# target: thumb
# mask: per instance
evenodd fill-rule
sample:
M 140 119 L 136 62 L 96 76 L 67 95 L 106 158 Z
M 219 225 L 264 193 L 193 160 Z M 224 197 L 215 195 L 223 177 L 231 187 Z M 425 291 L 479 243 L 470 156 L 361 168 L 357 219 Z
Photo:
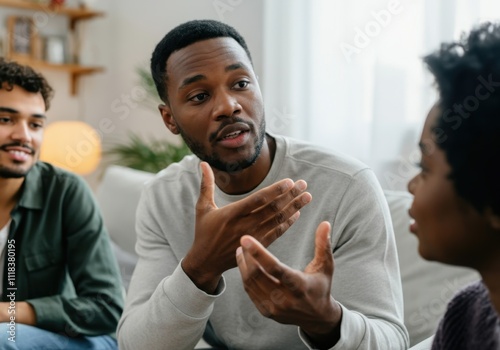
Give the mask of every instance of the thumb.
M 207 211 L 217 207 L 216 206 L 214 200 L 214 191 L 215 185 L 213 172 L 210 166 L 205 162 L 201 162 L 200 167 L 202 174 L 201 182 L 200 187 L 200 192 L 196 207 L 197 211 Z
M 331 276 L 333 275 L 334 265 L 330 237 L 331 226 L 329 222 L 323 220 L 318 226 L 316 231 L 315 242 L 315 255 L 313 259 L 307 267 L 305 272 L 312 273 L 323 273 Z

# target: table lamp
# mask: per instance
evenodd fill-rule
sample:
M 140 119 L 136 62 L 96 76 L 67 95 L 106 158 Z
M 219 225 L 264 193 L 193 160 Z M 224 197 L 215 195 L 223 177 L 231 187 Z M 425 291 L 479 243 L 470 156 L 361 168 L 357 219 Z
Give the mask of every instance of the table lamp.
M 40 160 L 50 163 L 55 166 L 68 170 L 80 175 L 87 175 L 94 171 L 97 167 L 101 159 L 102 148 L 100 135 L 89 125 L 81 121 L 58 121 L 48 125 L 44 133 L 44 140 L 42 144 L 41 151 Z

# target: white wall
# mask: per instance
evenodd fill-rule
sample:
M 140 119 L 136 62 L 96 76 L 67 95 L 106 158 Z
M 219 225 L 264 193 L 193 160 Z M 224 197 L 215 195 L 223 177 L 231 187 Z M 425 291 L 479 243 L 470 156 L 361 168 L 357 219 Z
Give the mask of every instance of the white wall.
M 249 0 L 237 1 L 233 0 L 215 1 L 198 0 L 178 1 L 157 1 L 149 0 L 133 1 L 112 0 L 104 2 L 96 2 L 107 13 L 107 17 L 99 23 L 87 22 L 88 44 L 92 49 L 85 52 L 92 52 L 96 57 L 87 57 L 88 61 L 94 61 L 106 65 L 106 74 L 89 79 L 85 79 L 83 99 L 87 121 L 98 127 L 101 118 L 111 118 L 116 130 L 104 136 L 105 142 L 123 138 L 128 130 L 136 131 L 145 136 L 158 137 L 166 137 L 170 134 L 163 125 L 155 106 L 145 108 L 135 100 L 141 97 L 135 68 L 140 65 L 147 67 L 152 51 L 160 39 L 173 27 L 188 20 L 206 18 L 223 20 L 227 23 L 236 27 L 248 41 L 250 47 L 255 56 L 256 69 L 260 70 L 262 39 L 261 16 L 262 8 L 261 1 Z M 233 10 L 227 10 L 220 19 L 214 4 L 224 3 Z M 228 5 L 233 2 L 238 6 Z
M 138 65 L 147 66 L 152 52 L 158 41 L 170 30 L 177 25 L 192 19 L 212 19 L 221 20 L 237 29 L 247 41 L 252 54 L 256 72 L 260 75 L 262 63 L 263 28 L 263 0 L 166 0 L 161 1 L 145 0 L 118 0 L 90 1 L 94 9 L 105 11 L 105 17 L 79 22 L 83 40 L 81 62 L 105 67 L 105 72 L 80 78 L 78 97 L 69 96 L 69 78 L 66 73 L 45 71 L 43 72 L 57 92 L 48 115 L 50 120 L 81 119 L 92 125 L 103 137 L 104 146 L 125 140 L 130 130 L 146 137 L 167 139 L 177 142 L 163 124 L 155 106 L 147 107 L 135 101 L 141 98 L 138 86 L 138 77 L 135 70 Z M 50 17 L 43 31 L 62 31 L 67 30 L 65 19 Z M 25 11 L 0 8 L 0 17 L 3 22 L 6 14 L 15 13 L 30 13 Z M 93 186 L 100 170 L 87 178 Z

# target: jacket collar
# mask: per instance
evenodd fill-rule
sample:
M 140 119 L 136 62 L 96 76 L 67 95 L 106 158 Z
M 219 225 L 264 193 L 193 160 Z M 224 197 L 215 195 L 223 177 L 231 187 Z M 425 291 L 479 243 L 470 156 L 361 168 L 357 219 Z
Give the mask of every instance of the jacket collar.
M 25 180 L 23 184 L 21 196 L 18 205 L 25 208 L 32 209 L 42 209 L 43 203 L 43 199 L 42 178 L 41 173 L 40 164 L 38 161 L 30 170 L 26 175 Z

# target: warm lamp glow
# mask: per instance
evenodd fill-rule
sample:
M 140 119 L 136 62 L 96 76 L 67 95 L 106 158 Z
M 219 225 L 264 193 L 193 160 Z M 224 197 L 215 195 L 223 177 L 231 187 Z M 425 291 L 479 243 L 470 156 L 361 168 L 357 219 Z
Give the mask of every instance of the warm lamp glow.
M 44 138 L 41 149 L 41 160 L 70 171 L 82 175 L 88 174 L 95 170 L 101 159 L 101 142 L 100 137 L 96 131 L 86 123 L 79 121 L 61 121 L 52 123 L 45 129 Z

